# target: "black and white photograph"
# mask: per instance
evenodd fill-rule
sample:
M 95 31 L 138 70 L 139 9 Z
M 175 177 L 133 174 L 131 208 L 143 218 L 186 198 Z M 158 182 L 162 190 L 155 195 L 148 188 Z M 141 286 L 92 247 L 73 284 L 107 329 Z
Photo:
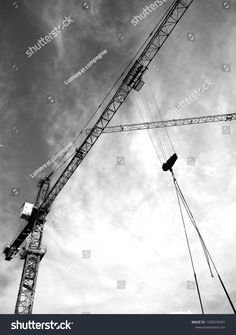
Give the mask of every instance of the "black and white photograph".
M 236 334 L 236 107 L 236 0 L 33 0 L 0 0 L 0 249 L 0 322 L 4 334 L 95 334 L 188 334 Z

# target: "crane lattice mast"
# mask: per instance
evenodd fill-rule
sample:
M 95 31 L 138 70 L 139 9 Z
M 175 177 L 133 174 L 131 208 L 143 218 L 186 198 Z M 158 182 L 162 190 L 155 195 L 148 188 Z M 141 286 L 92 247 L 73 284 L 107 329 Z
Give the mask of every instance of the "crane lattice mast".
M 45 221 L 45 217 L 42 213 L 38 213 L 34 219 L 35 213 L 33 210 L 32 217 L 32 231 L 28 238 L 29 240 L 26 247 L 22 248 L 21 255 L 21 259 L 25 260 L 19 289 L 15 309 L 15 314 L 29 314 L 32 310 L 37 277 L 39 265 L 42 258 L 45 254 L 46 248 L 42 247 L 43 228 Z M 35 203 L 35 210 L 45 198 L 49 188 L 50 183 L 48 179 L 41 179 L 38 184 L 39 189 L 37 197 Z
M 142 79 L 143 75 L 147 70 L 149 65 L 169 36 L 193 1 L 194 0 L 175 0 L 171 5 L 163 17 L 159 25 L 151 33 L 141 49 L 140 54 L 130 65 L 127 71 L 124 73 L 122 82 L 106 107 L 92 129 L 90 130 L 82 144 L 77 148 L 73 157 L 49 192 L 49 177 L 42 181 L 36 202 L 32 209 L 32 212 L 25 225 L 15 239 L 4 250 L 6 260 L 11 260 L 14 255 L 16 255 L 20 247 L 28 236 L 29 242 L 21 256 L 25 260 L 15 311 L 16 314 L 31 314 L 32 312 L 37 277 L 40 261 L 44 253 L 41 247 L 42 236 L 45 219 L 53 202 L 57 196 L 94 145 L 109 123 L 128 96 L 132 89 L 139 91 L 144 84 Z

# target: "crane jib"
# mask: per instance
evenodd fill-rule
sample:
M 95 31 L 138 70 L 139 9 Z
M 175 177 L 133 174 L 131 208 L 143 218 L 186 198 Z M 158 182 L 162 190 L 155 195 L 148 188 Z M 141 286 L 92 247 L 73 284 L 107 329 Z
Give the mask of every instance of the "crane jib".
M 124 79 L 116 92 L 94 126 L 90 131 L 85 140 L 77 150 L 75 154 L 44 199 L 40 206 L 41 211 L 48 212 L 53 202 L 62 189 L 66 184 L 98 139 L 105 130 L 111 120 L 129 94 L 132 89 L 139 90 L 143 84 L 142 77 L 148 66 L 159 51 L 169 36 L 193 1 L 194 0 L 175 0 L 169 8 L 158 25 L 151 33 L 143 45 L 142 49 L 138 58 L 134 62 L 132 66 L 128 69 Z M 5 250 L 4 249 L 6 257 L 8 252 L 13 251 L 15 241 L 18 237 L 18 241 L 21 245 L 27 236 L 20 234 Z

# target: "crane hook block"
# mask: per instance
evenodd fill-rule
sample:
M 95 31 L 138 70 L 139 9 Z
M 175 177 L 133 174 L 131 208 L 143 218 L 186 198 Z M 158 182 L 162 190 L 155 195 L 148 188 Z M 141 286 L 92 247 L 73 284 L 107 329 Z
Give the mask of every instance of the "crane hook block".
M 169 171 L 169 170 L 171 171 L 173 166 L 174 166 L 175 163 L 178 158 L 177 154 L 175 152 L 162 166 L 163 171 Z

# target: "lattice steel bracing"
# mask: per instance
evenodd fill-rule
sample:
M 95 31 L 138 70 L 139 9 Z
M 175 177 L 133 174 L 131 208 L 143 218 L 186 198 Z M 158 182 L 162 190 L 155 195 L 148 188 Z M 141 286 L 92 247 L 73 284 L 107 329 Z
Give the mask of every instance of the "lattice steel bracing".
M 214 122 L 224 122 L 235 121 L 236 119 L 236 113 L 231 113 L 229 114 L 224 114 L 204 116 L 179 119 L 168 120 L 152 122 L 136 123 L 130 124 L 126 124 L 114 126 L 109 126 L 105 129 L 103 133 L 112 133 L 132 131 L 160 128 L 179 126 L 189 125 L 204 124 Z M 89 133 L 90 129 L 88 129 L 85 133 Z
M 26 244 L 21 253 L 21 258 L 25 259 L 24 264 L 18 295 L 15 310 L 15 314 L 31 314 L 33 306 L 34 296 L 36 285 L 38 270 L 40 261 L 44 255 L 46 251 L 46 249 L 42 247 L 41 242 L 42 244 L 43 229 L 46 213 L 40 211 L 37 215 L 37 219 L 35 219 L 34 226 Z M 49 188 L 49 180 L 41 180 L 39 186 L 39 191 L 35 202 L 35 206 L 38 207 L 45 198 Z
M 93 128 L 92 128 L 72 159 L 69 163 L 48 194 L 42 206 L 46 210 L 49 208 L 56 197 L 88 153 L 105 129 L 113 117 L 127 97 L 132 89 L 137 86 L 146 70 L 147 70 L 148 66 L 167 39 L 172 31 L 193 1 L 194 0 L 176 0 L 169 8 L 158 27 L 150 34 L 149 38 L 143 47 L 140 55 L 131 67 L 127 74 L 125 76 L 122 83 L 119 87 Z

